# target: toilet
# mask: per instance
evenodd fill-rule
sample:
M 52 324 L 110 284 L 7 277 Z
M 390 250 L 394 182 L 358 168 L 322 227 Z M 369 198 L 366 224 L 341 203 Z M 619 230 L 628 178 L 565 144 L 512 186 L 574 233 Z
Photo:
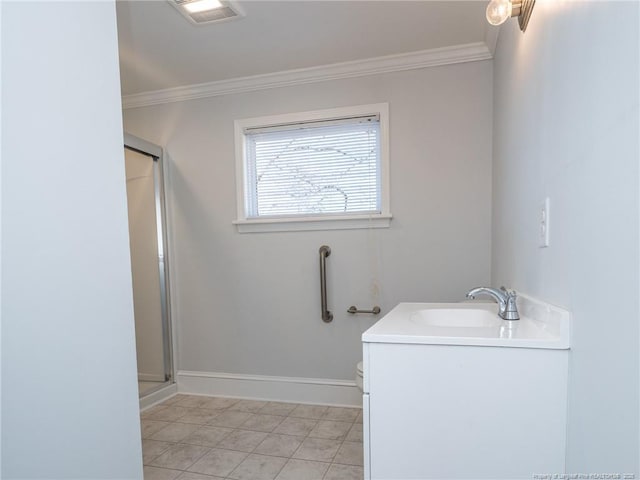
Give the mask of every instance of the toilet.
M 357 364 L 356 371 L 356 384 L 358 388 L 362 393 L 363 391 L 363 363 L 362 361 Z

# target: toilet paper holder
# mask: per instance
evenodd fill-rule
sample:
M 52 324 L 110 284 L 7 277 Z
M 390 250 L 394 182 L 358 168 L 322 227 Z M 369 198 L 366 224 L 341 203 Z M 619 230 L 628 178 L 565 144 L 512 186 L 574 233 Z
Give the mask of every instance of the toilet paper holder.
M 358 313 L 367 314 L 373 314 L 378 315 L 381 311 L 380 307 L 376 305 L 370 310 L 361 310 L 359 309 L 355 306 L 350 306 L 347 311 L 348 313 L 353 314 L 360 314 Z

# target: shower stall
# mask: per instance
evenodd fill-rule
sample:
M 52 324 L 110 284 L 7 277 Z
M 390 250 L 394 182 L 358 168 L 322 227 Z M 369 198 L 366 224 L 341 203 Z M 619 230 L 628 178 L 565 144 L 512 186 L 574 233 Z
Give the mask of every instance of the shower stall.
M 174 382 L 173 369 L 168 267 L 166 256 L 167 234 L 163 182 L 163 160 L 161 148 L 136 137 L 125 134 L 125 162 L 129 232 L 134 306 L 139 393 L 141 398 L 153 393 Z

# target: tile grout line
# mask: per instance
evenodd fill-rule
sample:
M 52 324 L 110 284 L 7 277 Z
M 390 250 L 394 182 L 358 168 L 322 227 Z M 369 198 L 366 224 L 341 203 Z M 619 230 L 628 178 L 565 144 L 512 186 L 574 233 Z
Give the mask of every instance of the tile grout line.
M 325 473 L 322 478 L 324 480 L 329 472 L 330 468 L 331 470 L 331 465 L 334 465 L 334 462 L 335 458 L 346 440 L 346 437 L 351 430 L 351 429 L 355 424 L 355 419 L 341 443 L 335 454 L 333 455 L 332 460 L 329 467 Z M 357 420 L 357 415 L 356 418 Z

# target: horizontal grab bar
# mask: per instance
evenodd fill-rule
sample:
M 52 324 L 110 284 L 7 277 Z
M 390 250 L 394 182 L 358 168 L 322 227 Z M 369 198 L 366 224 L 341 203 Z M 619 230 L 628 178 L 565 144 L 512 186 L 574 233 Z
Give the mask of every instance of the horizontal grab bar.
M 360 313 L 367 314 L 373 314 L 378 315 L 381 311 L 381 310 L 379 306 L 375 306 L 370 310 L 361 310 L 359 309 L 355 306 L 350 306 L 347 312 L 351 314 L 356 314 Z

